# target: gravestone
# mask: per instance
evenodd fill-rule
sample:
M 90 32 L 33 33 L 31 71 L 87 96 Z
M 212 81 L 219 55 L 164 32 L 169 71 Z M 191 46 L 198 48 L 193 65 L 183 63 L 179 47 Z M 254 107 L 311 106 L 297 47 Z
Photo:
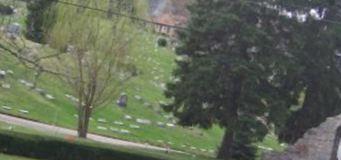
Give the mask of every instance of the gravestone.
M 135 129 L 140 129 L 141 127 L 137 125 L 129 125 L 130 128 Z
M 26 110 L 22 110 L 22 109 L 18 111 L 23 114 L 28 114 L 30 112 Z
M 11 87 L 11 85 L 6 83 L 5 83 L 0 86 L 5 89 L 10 89 Z
M 102 118 L 100 118 L 96 120 L 99 122 L 102 123 L 107 123 L 106 119 Z
M 144 119 L 136 119 L 136 122 L 140 124 L 146 125 L 150 125 L 152 122 L 150 120 Z
M 340 146 L 341 132 L 341 115 L 329 118 L 323 123 L 319 126 L 308 131 L 304 134 L 303 138 L 299 139 L 295 144 L 288 147 L 285 151 L 280 153 L 272 152 L 268 151 L 263 154 L 262 160 L 340 160 L 339 155 L 340 157 L 340 149 L 339 144 Z
M 8 110 L 12 110 L 12 107 L 4 106 L 2 106 L 3 109 Z
M 7 70 L 6 73 L 12 75 L 14 74 L 14 71 L 12 70 Z
M 55 98 L 55 97 L 49 94 L 46 94 L 45 97 L 46 98 L 49 100 L 54 100 Z
M 122 122 L 118 121 L 114 121 L 115 126 L 116 125 L 123 126 L 125 124 Z
M 124 118 L 126 120 L 132 120 L 133 118 L 133 117 L 129 115 L 125 115 Z
M 167 126 L 173 128 L 171 127 L 175 127 L 175 124 L 169 123 L 166 124 Z
M 120 131 L 121 130 L 116 128 L 110 127 L 110 130 L 113 132 L 119 133 Z
M 157 125 L 162 128 L 165 128 L 166 124 L 165 126 L 165 123 L 161 122 L 157 122 Z
M 130 131 L 129 130 L 121 129 L 120 132 L 122 134 L 130 134 Z
M 0 80 L 3 79 L 5 79 L 6 75 L 6 71 L 0 70 Z
M 15 23 L 11 24 L 7 26 L 6 25 L 5 31 L 8 37 L 11 38 L 15 38 L 19 36 L 21 32 L 21 25 L 18 23 Z
M 97 126 L 98 131 L 99 130 L 103 130 L 104 131 L 109 130 L 105 127 L 101 126 Z
M 39 94 L 42 96 L 45 96 L 46 95 L 46 91 L 40 88 L 35 88 L 34 90 Z
M 124 93 L 122 94 L 121 95 L 117 101 L 117 105 L 120 107 L 124 108 L 127 107 L 128 100 L 128 96 Z

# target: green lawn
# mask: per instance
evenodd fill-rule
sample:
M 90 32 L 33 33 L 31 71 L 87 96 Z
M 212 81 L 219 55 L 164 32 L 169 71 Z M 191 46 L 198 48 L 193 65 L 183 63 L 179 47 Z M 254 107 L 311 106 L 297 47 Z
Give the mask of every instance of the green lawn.
M 221 130 L 217 127 L 207 131 L 195 128 L 191 129 L 183 128 L 178 126 L 174 127 L 159 127 L 156 122 L 168 123 L 172 123 L 173 119 L 168 119 L 168 114 L 163 112 L 159 105 L 159 101 L 168 101 L 164 97 L 161 85 L 169 80 L 171 76 L 171 72 L 174 67 L 174 54 L 170 49 L 155 47 L 156 37 L 151 35 L 147 32 L 143 32 L 135 38 L 140 38 L 139 42 L 145 42 L 136 44 L 132 51 L 131 59 L 139 70 L 140 74 L 136 77 L 126 82 L 124 91 L 129 96 L 128 107 L 124 109 L 118 107 L 115 102 L 118 97 L 113 97 L 111 104 L 96 111 L 92 117 L 93 119 L 90 124 L 90 132 L 101 134 L 113 137 L 137 142 L 146 143 L 162 146 L 169 145 L 173 148 L 208 155 L 212 155 L 219 143 L 221 135 Z M 4 54 L 0 60 L 0 69 L 5 70 L 11 70 L 15 73 L 7 77 L 5 81 L 0 82 L 12 85 L 10 89 L 0 88 L 0 104 L 0 112 L 11 114 L 40 121 L 45 123 L 54 124 L 64 127 L 75 129 L 77 120 L 74 116 L 76 112 L 73 102 L 64 95 L 71 94 L 67 86 L 51 75 L 44 75 L 39 81 L 38 86 L 56 98 L 55 100 L 49 100 L 40 95 L 19 82 L 21 80 L 32 81 L 34 73 L 21 65 L 13 58 Z M 153 125 L 141 125 L 136 123 L 136 118 L 152 120 Z M 110 127 L 118 129 L 123 129 L 131 131 L 131 134 L 122 134 L 110 131 Z M 135 120 L 124 120 L 125 115 L 131 115 Z M 141 129 L 132 129 L 129 125 L 139 125 Z M 101 123 L 96 120 L 104 118 L 108 123 Z M 115 121 L 124 122 L 122 126 L 113 124 Z M 23 114 L 18 110 L 28 110 L 29 114 Z M 6 106 L 12 107 L 12 110 L 7 110 L 1 107 Z M 101 130 L 97 127 L 105 127 L 109 130 Z M 136 96 L 141 96 L 142 100 L 134 98 Z
M 0 155 L 0 159 L 3 160 L 35 160 L 33 159 L 25 158 L 16 156 L 1 154 Z
M 212 160 L 214 159 L 202 156 L 197 156 L 192 154 L 170 153 L 166 153 L 162 151 L 149 150 L 147 149 L 133 148 L 118 146 L 105 144 L 87 140 L 79 139 L 75 139 L 77 140 L 71 143 L 78 145 L 89 146 L 93 147 L 97 149 L 109 149 L 115 151 L 123 152 L 127 154 L 136 154 L 140 155 L 153 157 L 158 158 L 165 160 Z M 7 134 L 18 136 L 18 138 L 27 137 L 27 139 L 39 139 L 43 138 L 45 142 L 49 140 L 58 141 L 66 141 L 65 136 L 57 134 L 51 135 L 28 128 L 12 125 L 6 123 L 0 122 L 0 134 L 6 133 Z M 0 158 L 2 160 L 18 160 L 25 159 L 17 157 L 11 156 L 7 156 L 1 153 Z M 44 142 L 40 143 L 43 144 Z

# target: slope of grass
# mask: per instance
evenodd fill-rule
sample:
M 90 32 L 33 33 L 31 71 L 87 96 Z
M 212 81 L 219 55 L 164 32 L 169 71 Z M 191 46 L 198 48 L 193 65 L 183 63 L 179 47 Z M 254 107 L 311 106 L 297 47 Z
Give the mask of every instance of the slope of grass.
M 200 152 L 210 155 L 219 143 L 221 133 L 219 127 L 209 131 L 202 130 L 195 128 L 191 129 L 186 129 L 178 126 L 174 127 L 159 127 L 156 122 L 169 123 L 174 123 L 167 118 L 168 114 L 164 113 L 159 106 L 159 101 L 167 101 L 163 96 L 162 83 L 166 83 L 170 79 L 175 57 L 170 49 L 155 47 L 156 37 L 151 35 L 147 32 L 143 32 L 135 38 L 141 38 L 134 43 L 136 43 L 132 49 L 131 59 L 136 66 L 140 74 L 127 82 L 125 88 L 122 92 L 126 92 L 129 98 L 127 108 L 120 108 L 114 103 L 118 97 L 113 97 L 111 104 L 96 111 L 93 116 L 90 126 L 90 132 L 101 134 L 122 139 L 144 143 L 148 143 L 156 145 L 164 146 L 168 145 L 174 148 L 196 152 Z M 12 57 L 2 53 L 0 61 L 0 69 L 5 70 L 12 70 L 15 74 L 7 76 L 5 80 L 0 81 L 0 83 L 12 85 L 10 89 L 0 88 L 0 106 L 8 106 L 14 108 L 10 111 L 0 107 L 0 111 L 6 113 L 20 116 L 48 123 L 70 128 L 75 128 L 77 120 L 75 116 L 76 110 L 72 101 L 66 98 L 65 94 L 71 94 L 68 88 L 55 77 L 50 75 L 45 75 L 38 81 L 38 87 L 44 89 L 48 93 L 54 96 L 56 100 L 49 100 L 19 82 L 21 80 L 33 82 L 34 72 L 28 70 Z M 137 118 L 151 120 L 153 125 L 143 125 L 135 123 Z M 110 131 L 110 127 L 118 129 L 125 129 L 131 131 L 131 134 L 122 134 Z M 124 115 L 129 115 L 133 117 L 133 120 L 125 120 Z M 128 125 L 139 125 L 141 129 L 133 129 Z M 101 118 L 105 119 L 108 123 L 101 123 L 96 120 Z M 115 121 L 123 122 L 124 126 L 114 125 Z M 30 114 L 23 114 L 18 110 L 27 110 Z M 97 127 L 105 127 L 109 130 L 101 130 Z M 142 100 L 134 98 L 136 96 L 140 96 Z

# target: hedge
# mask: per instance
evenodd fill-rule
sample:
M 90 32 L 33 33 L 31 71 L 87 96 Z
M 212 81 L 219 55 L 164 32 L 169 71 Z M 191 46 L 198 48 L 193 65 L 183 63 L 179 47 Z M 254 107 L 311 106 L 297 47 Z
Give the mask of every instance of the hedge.
M 20 133 L 6 132 L 0 132 L 0 152 L 7 154 L 39 159 L 54 160 L 162 160 L 157 158 L 130 152 L 129 150 L 125 151 L 121 150 L 115 150 L 110 148 L 100 147 L 79 143 L 75 143 L 69 142 L 61 138 L 60 139 Z

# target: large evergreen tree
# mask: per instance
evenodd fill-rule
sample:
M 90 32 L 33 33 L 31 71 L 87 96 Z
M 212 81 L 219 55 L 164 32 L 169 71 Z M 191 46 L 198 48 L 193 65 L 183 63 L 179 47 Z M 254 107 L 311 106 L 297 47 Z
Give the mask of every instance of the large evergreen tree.
M 255 154 L 254 142 L 261 140 L 269 131 L 269 119 L 274 121 L 278 124 L 284 120 L 287 112 L 288 104 L 292 104 L 299 93 L 300 87 L 295 84 L 282 82 L 282 77 L 286 77 L 287 73 L 294 70 L 289 63 L 290 56 L 282 52 L 280 47 L 286 28 L 280 26 L 280 19 L 287 21 L 284 17 L 279 16 L 278 11 L 272 10 L 258 2 L 252 3 L 248 1 L 234 0 L 216 0 L 212 1 L 198 0 L 189 8 L 192 15 L 187 28 L 180 33 L 181 44 L 177 51 L 182 60 L 177 61 L 178 67 L 174 72 L 176 81 L 169 84 L 165 94 L 169 98 L 173 99 L 173 103 L 164 106 L 165 110 L 173 113 L 178 118 L 181 125 L 188 126 L 198 125 L 204 128 L 209 128 L 216 123 L 226 130 L 217 157 L 228 160 L 232 158 L 240 160 L 249 160 L 254 158 Z
M 286 142 L 293 143 L 305 133 L 309 129 L 317 126 L 324 121 L 328 117 L 334 116 L 341 113 L 341 108 L 338 106 L 341 104 L 340 87 L 341 87 L 340 74 L 339 70 L 341 66 L 337 66 L 337 60 L 336 52 L 341 50 L 341 38 L 340 25 L 334 22 L 340 21 L 341 17 L 337 15 L 341 14 L 341 3 L 337 1 L 329 0 L 302 1 L 298 0 L 281 4 L 286 7 L 293 6 L 292 11 L 299 11 L 302 13 L 309 13 L 313 7 L 323 18 L 323 20 L 317 20 L 316 17 L 308 16 L 307 20 L 302 23 L 296 22 L 289 24 L 294 27 L 289 38 L 291 43 L 287 45 L 288 52 L 291 52 L 295 57 L 297 69 L 294 83 L 301 83 L 304 87 L 303 93 L 305 93 L 304 102 L 302 107 L 292 111 L 290 116 L 285 125 L 281 130 L 280 135 L 280 139 Z

